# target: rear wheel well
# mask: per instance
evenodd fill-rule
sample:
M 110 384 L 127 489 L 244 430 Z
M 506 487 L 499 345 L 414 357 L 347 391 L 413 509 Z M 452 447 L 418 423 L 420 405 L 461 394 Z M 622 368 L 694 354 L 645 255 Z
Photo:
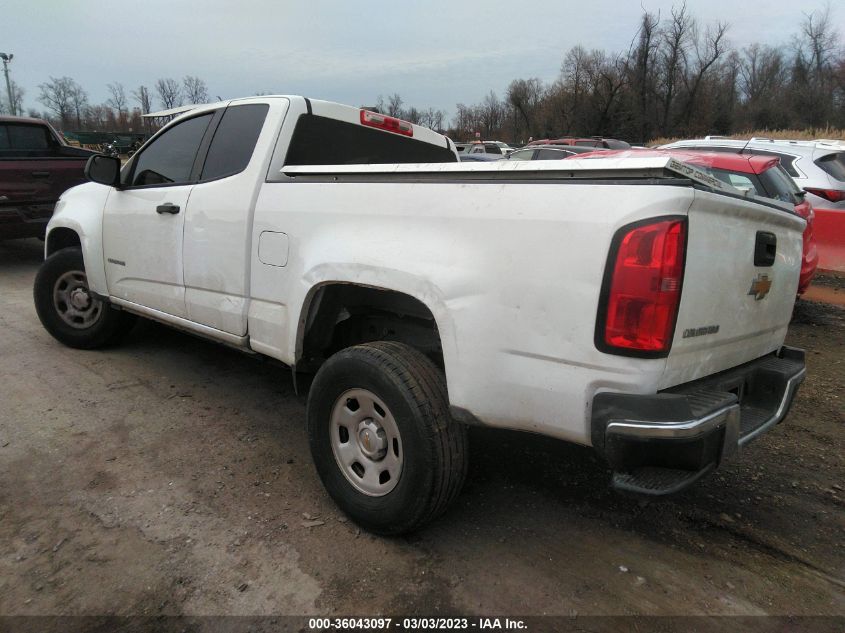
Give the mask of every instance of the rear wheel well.
M 298 343 L 297 371 L 314 371 L 328 358 L 337 351 L 357 344 L 378 341 L 398 341 L 419 349 L 443 370 L 444 366 L 439 332 L 433 315 L 427 306 L 417 299 L 403 292 L 340 283 L 323 286 L 316 290 L 302 315 L 301 332 Z
M 51 231 L 47 237 L 46 254 L 48 257 L 58 251 L 67 248 L 81 248 L 81 241 L 78 235 L 74 230 L 68 228 L 60 227 Z

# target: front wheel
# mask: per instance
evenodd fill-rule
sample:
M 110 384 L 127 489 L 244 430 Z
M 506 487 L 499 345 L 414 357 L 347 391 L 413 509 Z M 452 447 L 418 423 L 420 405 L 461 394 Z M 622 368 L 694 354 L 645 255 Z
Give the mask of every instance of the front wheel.
M 37 314 L 43 326 L 54 338 L 71 347 L 83 349 L 95 349 L 115 342 L 132 327 L 135 321 L 135 316 L 114 309 L 91 293 L 89 289 L 81 250 L 77 248 L 66 248 L 58 251 L 45 260 L 37 273 L 34 286 L 34 300 Z
M 329 494 L 343 511 L 364 528 L 379 534 L 399 534 L 413 531 L 442 513 L 458 494 L 465 478 L 467 463 L 466 428 L 452 421 L 449 413 L 445 379 L 441 371 L 422 352 L 401 343 L 383 341 L 354 346 L 335 353 L 319 370 L 309 392 L 307 410 L 309 443 L 316 468 Z

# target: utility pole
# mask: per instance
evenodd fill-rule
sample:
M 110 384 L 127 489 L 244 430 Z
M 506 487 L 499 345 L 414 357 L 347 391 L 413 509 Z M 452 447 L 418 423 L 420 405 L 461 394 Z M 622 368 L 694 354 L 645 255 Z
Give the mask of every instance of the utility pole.
M 3 62 L 5 78 L 6 83 L 9 107 L 12 115 L 16 116 L 16 107 L 13 99 L 13 95 L 10 82 L 8 64 L 13 60 L 13 54 L 0 53 L 0 58 Z

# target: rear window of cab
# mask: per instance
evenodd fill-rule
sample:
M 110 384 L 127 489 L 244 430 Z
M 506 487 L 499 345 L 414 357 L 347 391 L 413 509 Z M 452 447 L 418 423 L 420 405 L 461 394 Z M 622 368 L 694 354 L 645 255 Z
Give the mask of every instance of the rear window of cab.
M 304 114 L 299 117 L 286 156 L 285 165 L 333 165 L 450 162 L 457 162 L 457 158 L 451 149 L 447 147 L 445 139 L 442 147 L 389 132 L 369 128 L 356 124 L 311 114 Z

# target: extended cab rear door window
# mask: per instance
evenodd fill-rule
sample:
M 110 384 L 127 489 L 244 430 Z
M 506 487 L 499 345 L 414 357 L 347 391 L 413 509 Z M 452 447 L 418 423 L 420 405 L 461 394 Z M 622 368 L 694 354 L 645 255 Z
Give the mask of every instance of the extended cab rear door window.
M 191 183 L 194 165 L 200 145 L 214 113 L 210 112 L 186 120 L 166 130 L 155 139 L 138 156 L 132 168 L 129 186 L 146 186 Z
M 300 115 L 294 130 L 285 161 L 285 165 L 346 165 L 433 162 L 457 162 L 457 157 L 445 144 L 441 147 L 389 132 L 368 128 L 360 125 L 311 114 Z
M 269 109 L 268 104 L 247 104 L 227 107 L 214 134 L 202 171 L 201 180 L 206 181 L 234 175 L 244 170 L 249 163 Z

